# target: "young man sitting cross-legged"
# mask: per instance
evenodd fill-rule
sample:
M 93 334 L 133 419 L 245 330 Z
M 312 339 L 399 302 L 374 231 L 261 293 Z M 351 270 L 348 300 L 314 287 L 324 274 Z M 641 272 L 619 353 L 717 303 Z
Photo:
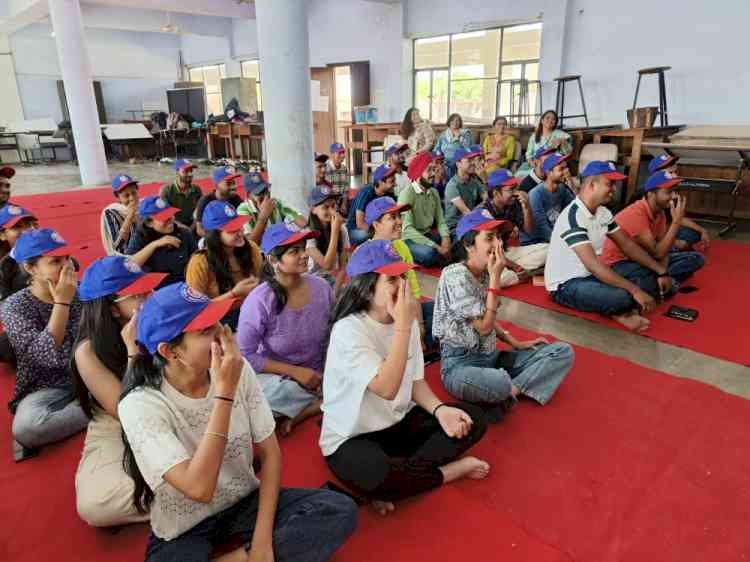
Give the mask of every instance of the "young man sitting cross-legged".
M 641 331 L 649 327 L 649 321 L 643 316 L 654 308 L 656 296 L 668 294 L 673 290 L 672 280 L 665 266 L 656 261 L 618 226 L 612 214 L 604 205 L 611 200 L 615 190 L 614 180 L 620 180 L 626 177 L 616 171 L 613 164 L 601 161 L 591 161 L 581 173 L 583 181 L 578 197 L 563 210 L 553 229 L 545 270 L 545 285 L 554 300 L 562 305 L 586 312 L 596 312 L 613 318 L 631 330 Z M 613 241 L 626 257 L 639 265 L 625 261 L 610 267 L 600 258 L 606 238 Z
M 668 171 L 660 171 L 649 177 L 644 188 L 644 197 L 619 212 L 615 218 L 619 226 L 641 247 L 668 269 L 670 276 L 678 282 L 682 282 L 703 266 L 705 262 L 704 255 L 696 251 L 678 251 L 675 246 L 687 206 L 686 198 L 677 193 L 678 186 L 683 180 Z M 611 267 L 628 260 L 614 242 L 606 240 L 601 260 Z M 666 211 L 671 211 L 672 223 L 667 225 Z M 641 267 L 629 261 L 630 267 Z

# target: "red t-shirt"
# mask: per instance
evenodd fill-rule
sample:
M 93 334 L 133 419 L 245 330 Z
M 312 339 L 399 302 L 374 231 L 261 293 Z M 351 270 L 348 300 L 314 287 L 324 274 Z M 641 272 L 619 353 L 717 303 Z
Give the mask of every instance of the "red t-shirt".
M 646 200 L 641 199 L 616 214 L 615 221 L 625 233 L 632 238 L 643 232 L 650 231 L 655 240 L 659 240 L 666 234 L 667 228 L 666 216 L 663 212 L 659 212 L 654 217 Z M 609 265 L 628 259 L 621 251 L 617 245 L 608 238 L 605 242 L 601 258 L 603 262 Z

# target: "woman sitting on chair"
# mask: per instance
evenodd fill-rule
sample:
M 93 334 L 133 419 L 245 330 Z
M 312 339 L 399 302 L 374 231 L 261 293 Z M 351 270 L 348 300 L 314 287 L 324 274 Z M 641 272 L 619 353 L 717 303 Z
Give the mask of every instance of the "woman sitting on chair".
M 547 146 L 554 149 L 559 154 L 564 156 L 572 153 L 573 148 L 571 138 L 569 134 L 561 129 L 557 129 L 558 117 L 556 112 L 552 110 L 547 110 L 541 117 L 534 134 L 530 137 L 528 142 L 525 161 L 516 173 L 520 177 L 524 177 L 530 173 L 531 169 L 531 163 L 538 148 L 542 146 Z
M 507 168 L 514 158 L 515 154 L 516 140 L 514 136 L 507 132 L 507 118 L 499 116 L 493 122 L 492 128 L 485 138 L 482 146 L 486 162 L 485 172 L 488 176 L 498 169 Z

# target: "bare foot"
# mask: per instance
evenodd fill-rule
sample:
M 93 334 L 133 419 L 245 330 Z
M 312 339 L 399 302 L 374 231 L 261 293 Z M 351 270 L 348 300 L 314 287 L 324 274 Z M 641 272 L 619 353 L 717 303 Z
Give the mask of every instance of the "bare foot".
M 634 331 L 642 331 L 650 325 L 649 321 L 643 317 L 635 313 L 630 313 L 626 314 L 613 316 L 612 318 L 623 325 L 629 330 Z
M 478 480 L 486 478 L 490 470 L 490 466 L 487 462 L 472 456 L 467 456 L 440 467 L 441 472 L 443 472 L 444 479 L 444 483 L 452 482 L 459 479 L 466 478 L 474 479 Z
M 280 437 L 284 438 L 288 436 L 291 432 L 294 425 L 293 420 L 289 418 L 285 418 L 277 424 L 277 431 Z
M 386 516 L 395 510 L 395 506 L 392 502 L 376 500 L 371 500 L 371 506 L 378 514 L 382 516 Z
M 638 332 L 642 332 L 649 328 L 650 326 L 650 321 L 646 318 L 642 316 L 638 315 L 641 324 L 640 326 L 637 330 Z

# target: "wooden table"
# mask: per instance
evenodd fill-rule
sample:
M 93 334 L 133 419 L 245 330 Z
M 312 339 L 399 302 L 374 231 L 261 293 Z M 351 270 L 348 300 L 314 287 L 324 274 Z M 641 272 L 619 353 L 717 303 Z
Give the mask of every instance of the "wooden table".
M 228 157 L 233 159 L 236 157 L 235 150 L 235 141 L 239 140 L 240 144 L 240 158 L 262 160 L 263 155 L 264 129 L 262 123 L 231 123 L 229 129 L 229 136 L 219 135 L 220 124 L 213 124 L 208 126 L 207 135 L 207 150 L 209 159 L 214 159 L 216 155 L 216 151 L 213 144 L 217 141 L 228 139 Z M 245 148 L 247 141 L 247 151 Z
M 383 142 L 388 135 L 400 135 L 401 122 L 387 122 L 389 123 L 357 124 L 345 125 L 345 144 L 348 170 L 353 174 L 354 172 L 352 165 L 355 159 L 354 150 L 361 150 L 362 174 L 362 183 L 366 184 L 368 181 L 370 158 L 370 148 L 369 144 L 372 142 Z M 361 137 L 360 139 L 355 139 L 355 135 Z
M 629 201 L 637 187 L 640 163 L 642 155 L 642 146 L 644 138 L 661 138 L 665 140 L 671 135 L 679 131 L 684 125 L 644 128 L 614 129 L 601 131 L 594 134 L 593 143 L 601 143 L 603 139 L 619 140 L 625 145 L 630 144 L 630 152 L 627 154 L 627 146 L 620 146 L 620 155 L 624 163 L 629 168 L 625 201 Z

